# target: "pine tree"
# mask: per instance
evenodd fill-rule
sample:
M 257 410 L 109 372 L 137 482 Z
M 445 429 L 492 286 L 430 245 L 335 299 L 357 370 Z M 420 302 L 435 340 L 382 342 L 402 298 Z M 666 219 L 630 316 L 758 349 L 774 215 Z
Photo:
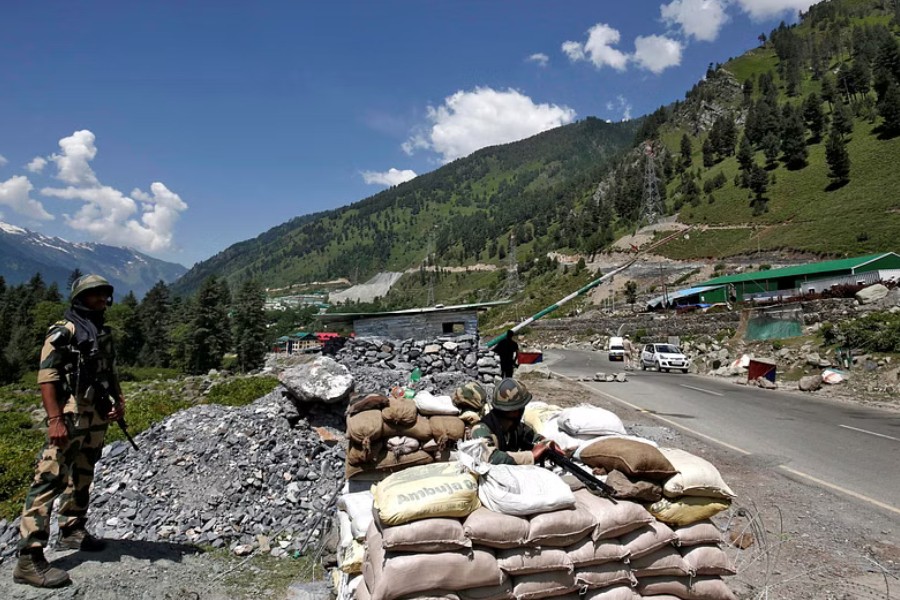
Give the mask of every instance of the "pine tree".
M 765 212 L 767 199 L 765 197 L 769 181 L 768 175 L 765 169 L 754 163 L 751 168 L 750 177 L 750 189 L 754 195 L 752 203 L 754 216 Z
M 261 367 L 265 363 L 266 341 L 266 319 L 264 311 L 265 295 L 260 285 L 254 280 L 247 280 L 241 286 L 235 299 L 234 308 L 234 335 L 238 366 L 243 373 Z
M 767 133 L 763 139 L 761 144 L 764 155 L 766 159 L 766 164 L 767 168 L 771 168 L 775 166 L 777 160 L 780 152 L 780 140 L 774 133 Z
M 138 362 L 144 366 L 163 367 L 171 367 L 171 360 L 172 344 L 170 336 L 170 324 L 174 321 L 171 317 L 172 304 L 169 288 L 163 281 L 159 281 L 149 290 L 136 310 L 137 321 L 140 331 L 142 346 L 139 352 Z
M 742 88 L 743 100 L 743 104 L 748 107 L 751 104 L 754 90 L 754 81 L 751 75 L 743 84 Z
M 133 292 L 129 292 L 121 301 L 117 302 L 107 310 L 106 319 L 114 331 L 116 346 L 117 361 L 124 365 L 133 365 L 137 364 L 139 354 L 143 345 L 143 339 L 138 311 L 138 302 Z
M 737 155 L 737 160 L 740 167 L 742 187 L 749 188 L 749 178 L 752 167 L 754 163 L 754 151 L 747 137 L 742 135 Z
M 900 134 L 900 88 L 897 83 L 892 82 L 886 89 L 882 98 L 878 105 L 878 113 L 883 119 L 882 128 L 882 132 L 885 137 L 894 137 Z
M 681 156 L 680 165 L 682 169 L 689 169 L 692 165 L 692 144 L 689 136 L 685 133 L 682 137 L 680 143 L 680 152 Z
M 716 162 L 716 157 L 714 148 L 712 142 L 708 136 L 704 141 L 702 147 L 703 166 L 706 168 L 713 166 Z
M 805 99 L 803 105 L 803 116 L 806 126 L 811 132 L 813 142 L 818 142 L 821 138 L 825 125 L 825 116 L 822 107 L 822 101 L 819 95 L 812 91 Z
M 833 108 L 832 121 L 833 127 L 835 127 L 840 134 L 845 136 L 851 134 L 853 130 L 853 118 L 849 106 L 840 99 L 838 99 Z
M 784 110 L 783 120 L 784 126 L 781 148 L 787 168 L 794 170 L 804 168 L 807 164 L 808 152 L 806 142 L 806 128 L 799 109 L 795 109 L 792 105 L 786 104 Z
M 829 171 L 829 177 L 832 181 L 832 185 L 838 187 L 843 185 L 849 182 L 850 170 L 850 158 L 846 146 L 846 141 L 841 133 L 836 126 L 833 126 L 826 143 L 826 160 Z
M 82 271 L 76 267 L 70 274 L 67 283 L 67 289 L 70 290 L 73 284 L 76 280 L 84 275 Z
M 202 284 L 196 296 L 189 336 L 186 341 L 185 353 L 186 369 L 191 374 L 201 374 L 221 367 L 224 354 L 229 348 L 231 338 L 228 311 L 229 298 L 223 293 L 227 289 L 217 277 L 211 275 Z
M 833 77 L 831 74 L 827 74 L 822 77 L 822 91 L 821 93 L 823 101 L 828 102 L 833 112 L 838 96 L 836 85 Z

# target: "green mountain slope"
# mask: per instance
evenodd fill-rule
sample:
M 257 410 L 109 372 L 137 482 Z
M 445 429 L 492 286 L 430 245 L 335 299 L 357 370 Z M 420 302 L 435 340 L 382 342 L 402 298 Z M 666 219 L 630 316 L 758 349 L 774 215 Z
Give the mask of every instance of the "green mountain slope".
M 891 107 L 888 89 L 900 86 L 900 47 L 896 41 L 900 28 L 892 4 L 875 0 L 835 0 L 814 6 L 796 26 L 776 28 L 763 46 L 727 62 L 689 93 L 686 101 L 668 110 L 658 136 L 677 166 L 666 181 L 670 212 L 678 211 L 680 221 L 701 227 L 687 239 L 668 245 L 662 252 L 673 258 L 720 258 L 764 251 L 785 251 L 824 256 L 843 256 L 897 249 L 900 244 L 900 169 L 900 139 L 897 128 L 900 106 Z M 776 148 L 766 157 L 766 139 L 753 144 L 752 158 L 767 174 L 761 201 L 750 187 L 744 185 L 737 155 L 741 136 L 751 137 L 765 96 L 763 79 L 770 75 L 775 88 L 769 99 L 777 103 L 780 123 L 774 130 Z M 737 132 L 733 152 L 704 160 L 703 145 L 714 136 L 708 112 L 705 127 L 698 125 L 698 103 L 714 104 L 713 114 L 734 117 Z M 826 147 L 837 113 L 845 110 L 853 129 L 840 135 L 850 160 L 849 181 L 840 184 L 829 175 Z M 800 131 L 786 127 L 784 115 L 792 109 L 802 111 L 811 94 L 819 98 L 825 124 L 821 136 L 815 136 L 808 123 Z M 801 138 L 807 157 L 798 164 L 792 164 L 784 142 Z M 679 174 L 681 140 L 685 133 L 692 144 L 691 164 Z M 752 94 L 724 95 L 717 93 L 728 78 L 742 91 L 752 88 Z M 693 178 L 696 188 L 684 180 Z
M 515 228 L 520 244 L 547 237 L 558 222 L 591 197 L 596 184 L 616 157 L 631 144 L 640 121 L 610 124 L 592 117 L 519 142 L 487 148 L 402 184 L 343 208 L 297 218 L 272 229 L 254 239 L 236 244 L 194 267 L 173 286 L 177 292 L 192 292 L 209 275 L 225 276 L 232 283 L 251 276 L 270 286 L 346 277 L 360 282 L 380 270 L 405 270 L 422 263 L 431 248 L 440 264 L 466 264 L 476 261 L 500 261 L 508 233 Z

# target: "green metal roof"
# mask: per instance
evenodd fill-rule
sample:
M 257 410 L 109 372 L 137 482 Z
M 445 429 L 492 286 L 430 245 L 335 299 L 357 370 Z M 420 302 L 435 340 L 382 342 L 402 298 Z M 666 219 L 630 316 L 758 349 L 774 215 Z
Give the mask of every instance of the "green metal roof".
M 878 259 L 888 256 L 900 257 L 892 252 L 888 252 L 858 257 L 834 260 L 783 268 L 766 270 L 718 277 L 699 284 L 703 286 L 715 285 L 782 278 L 801 277 L 826 274 L 835 271 L 852 270 Z

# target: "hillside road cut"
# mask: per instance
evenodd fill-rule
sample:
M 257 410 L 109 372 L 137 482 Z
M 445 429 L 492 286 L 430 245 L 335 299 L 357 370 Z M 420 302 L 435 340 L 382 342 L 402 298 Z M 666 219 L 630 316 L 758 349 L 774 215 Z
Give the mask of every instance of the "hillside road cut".
M 581 382 L 584 386 L 624 407 L 650 414 L 666 424 L 748 456 L 761 464 L 776 468 L 789 478 L 822 487 L 864 503 L 900 522 L 900 413 L 822 399 L 800 392 L 776 391 L 738 385 L 731 381 L 704 376 L 648 371 L 629 372 L 627 383 Z M 613 373 L 625 371 L 621 362 L 610 363 L 603 351 L 547 350 L 544 361 L 553 373 L 573 379 L 592 377 L 597 372 Z

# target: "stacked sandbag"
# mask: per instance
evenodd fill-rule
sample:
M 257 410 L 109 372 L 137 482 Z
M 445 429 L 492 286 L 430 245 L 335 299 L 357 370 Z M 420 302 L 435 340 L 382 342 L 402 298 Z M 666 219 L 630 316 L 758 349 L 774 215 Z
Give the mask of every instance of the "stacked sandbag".
M 664 482 L 663 489 L 664 498 L 649 507 L 650 512 L 658 519 L 671 525 L 684 526 L 709 518 L 728 508 L 736 495 L 724 481 L 716 467 L 704 459 L 681 449 L 661 448 L 661 452 L 678 472 Z
M 390 395 L 368 394 L 351 400 L 347 412 L 347 430 L 348 442 L 346 476 L 350 479 L 364 473 L 392 473 L 409 467 L 427 464 L 437 461 L 446 462 L 457 442 L 465 437 L 469 428 L 480 420 L 485 396 L 483 389 L 476 385 L 463 394 L 445 395 L 434 395 L 427 391 L 420 391 L 410 398 L 405 396 L 402 387 Z
M 402 597 L 441 596 L 447 591 L 472 590 L 480 598 L 495 597 L 494 588 L 503 589 L 510 584 L 499 567 L 494 551 L 474 546 L 465 533 L 462 521 L 479 508 L 477 478 L 454 463 L 436 463 L 428 465 L 409 468 L 391 475 L 373 487 L 374 505 L 374 519 L 366 534 L 366 554 L 363 568 L 364 582 L 356 589 L 356 597 L 377 600 L 391 600 Z

